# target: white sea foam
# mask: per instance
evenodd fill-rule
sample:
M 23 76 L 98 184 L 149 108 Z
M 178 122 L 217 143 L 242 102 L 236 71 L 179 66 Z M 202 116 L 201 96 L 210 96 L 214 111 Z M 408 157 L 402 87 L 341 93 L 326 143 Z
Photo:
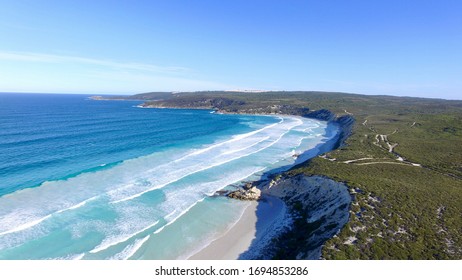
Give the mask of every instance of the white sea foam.
M 133 256 L 143 245 L 150 237 L 149 235 L 141 239 L 136 239 L 134 243 L 127 246 L 124 250 L 110 258 L 112 260 L 126 260 Z
M 56 211 L 55 213 L 61 213 L 70 210 L 74 210 L 81 207 L 85 205 L 89 202 L 94 200 L 98 198 L 100 196 L 94 196 L 96 197 L 92 197 L 83 201 L 68 208 Z
M 52 216 L 51 214 L 44 217 L 34 220 L 28 222 L 15 227 L 14 228 L 0 233 L 0 236 L 15 232 L 22 231 L 29 228 L 41 223 L 42 222 L 45 220 L 46 220 Z
M 0 236 L 11 233 L 22 231 L 30 228 L 35 226 L 52 217 L 53 215 L 61 213 L 67 211 L 76 209 L 83 206 L 88 202 L 93 200 L 97 198 L 98 197 L 93 197 L 84 201 L 64 209 L 59 210 L 51 214 L 49 214 L 43 217 L 19 225 L 12 229 L 2 232 L 0 232 Z
M 268 136 L 267 136 L 256 142 L 242 148 L 234 150 L 232 150 L 222 153 L 222 155 L 226 155 L 242 151 L 246 150 L 267 140 L 271 138 Z
M 172 224 L 181 217 L 185 214 L 196 205 L 198 204 L 196 203 L 202 202 L 205 198 L 205 197 L 195 202 L 172 219 L 166 224 L 160 228 L 156 230 L 153 234 L 157 234 L 161 232 L 164 228 Z
M 168 214 L 163 218 L 168 219 L 178 211 L 176 210 L 174 210 L 170 213 Z
M 153 187 L 145 188 L 138 192 L 121 198 L 112 199 L 111 203 L 119 203 L 137 198 L 146 193 L 163 188 L 168 185 L 178 181 L 188 176 L 240 159 L 260 152 L 274 145 L 281 140 L 283 136 L 287 134 L 291 129 L 304 123 L 300 119 L 294 118 L 296 121 L 285 126 L 280 130 L 279 134 L 276 134 L 277 138 L 268 144 L 256 150 L 250 151 L 246 149 L 239 148 L 240 142 L 236 149 L 230 151 L 218 153 L 218 155 L 214 157 L 207 157 L 206 160 L 207 165 L 196 164 L 177 169 L 168 173 L 163 177 L 164 181 L 158 181 Z M 115 197 L 126 194 L 120 192 L 121 190 L 119 189 L 111 192 L 111 196 Z M 264 142 L 264 140 L 257 138 L 255 142 L 248 146 L 249 148 Z M 234 139 L 241 139 L 248 138 L 241 135 Z M 235 157 L 228 158 L 225 156 L 237 154 Z M 222 145 L 217 144 L 212 146 L 215 148 Z M 215 163 L 214 160 L 221 160 Z M 202 149 L 200 153 L 205 152 Z M 166 182 L 165 179 L 171 179 Z M 208 149 L 212 150 L 210 146 Z M 239 152 L 246 152 L 239 154 Z
M 78 260 L 82 259 L 85 255 L 85 253 L 83 253 L 75 255 L 70 258 L 72 260 Z
M 159 223 L 159 221 L 157 221 L 133 233 L 126 234 L 118 236 L 111 236 L 105 239 L 102 243 L 98 245 L 93 249 L 88 252 L 92 253 L 96 253 L 107 249 L 108 248 L 113 246 L 127 241 L 131 238 L 153 227 Z
M 284 121 L 281 117 L 281 120 L 277 123 L 276 123 L 269 125 L 257 130 L 243 134 L 233 136 L 231 140 L 226 141 L 212 145 L 208 147 L 194 152 L 186 156 L 185 158 L 188 157 L 201 154 L 211 150 L 215 148 L 241 140 L 249 137 L 261 132 L 269 129 L 276 126 L 276 125 L 280 124 Z
M 285 133 L 279 137 L 279 138 L 272 142 L 270 144 L 252 152 L 232 158 L 216 163 L 200 168 L 188 173 L 180 175 L 180 176 L 173 179 L 163 184 L 155 186 L 151 188 L 146 189 L 136 194 L 113 201 L 110 203 L 118 203 L 134 199 L 144 194 L 155 190 L 160 189 L 168 185 L 178 181 L 188 176 L 225 164 L 254 154 L 259 152 L 273 145 L 279 141 Z
M 52 260 L 78 260 L 82 259 L 85 255 L 85 253 L 81 253 L 79 254 L 67 255 L 67 256 L 55 258 L 49 258 Z
M 193 157 L 198 156 L 212 150 L 214 155 L 222 156 L 245 150 L 246 149 L 239 149 L 229 150 L 225 152 L 219 153 L 215 150 L 220 147 L 228 145 L 237 142 L 237 141 L 246 139 L 256 134 L 267 130 L 279 124 L 283 123 L 284 119 L 280 118 L 280 122 L 269 125 L 257 130 L 247 133 L 233 136 L 232 139 L 214 144 L 202 149 L 189 153 L 179 158 L 165 164 L 159 165 L 153 168 L 144 171 L 141 176 L 157 175 L 155 173 L 161 172 L 165 170 L 173 170 L 177 173 L 184 172 L 186 167 L 189 170 L 195 170 L 195 171 L 176 177 L 177 179 L 166 182 L 156 182 L 156 186 L 137 194 L 131 195 L 125 198 L 113 199 L 111 203 L 118 203 L 138 197 L 143 194 L 163 187 L 187 176 L 205 170 L 206 168 L 197 170 L 198 165 L 190 165 L 191 162 L 187 162 L 183 169 L 177 167 L 181 163 L 187 159 Z M 134 183 L 130 183 L 110 191 L 108 194 L 112 197 L 116 197 L 120 194 L 136 186 Z M 252 147 L 266 140 L 269 136 L 263 138 L 265 139 L 255 141 L 255 139 L 249 139 L 253 143 L 246 148 Z M 238 142 L 236 146 L 244 145 L 244 143 Z M 170 175 L 164 177 L 172 178 L 172 176 Z M 193 162 L 200 161 L 196 158 Z M 205 158 L 210 161 L 209 157 Z M 216 166 L 216 165 L 207 168 Z
M 210 182 L 203 183 L 198 189 L 208 189 L 210 193 L 214 193 L 219 190 L 229 185 L 243 180 L 256 173 L 264 170 L 265 168 L 264 167 L 257 169 L 247 170 L 247 172 L 243 174 L 239 173 L 238 175 L 232 175 L 218 181 Z M 206 197 L 202 196 L 201 199 L 194 201 L 190 206 L 189 204 L 186 208 L 173 218 L 165 225 L 155 231 L 154 234 L 157 234 L 164 230 L 167 227 L 175 222 L 184 215 L 188 212 L 195 206 L 199 203 L 203 201 Z M 174 198 L 182 195 L 182 193 L 188 193 L 193 191 L 197 187 L 191 187 L 186 190 L 184 189 L 180 192 L 171 191 L 170 195 L 171 203 L 165 203 L 159 207 L 170 209 L 168 208 L 178 207 L 178 200 Z M 169 214 L 168 217 L 173 216 Z

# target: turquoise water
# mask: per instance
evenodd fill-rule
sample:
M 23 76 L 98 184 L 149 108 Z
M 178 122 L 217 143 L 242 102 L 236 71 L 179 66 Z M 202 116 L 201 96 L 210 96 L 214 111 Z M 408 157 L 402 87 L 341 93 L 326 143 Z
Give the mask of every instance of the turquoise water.
M 302 156 L 308 158 L 329 147 L 328 141 L 335 136 L 337 128 L 320 121 L 288 116 L 260 116 L 215 114 L 208 110 L 145 109 L 135 107 L 140 102 L 124 101 L 94 101 L 83 95 L 0 94 L 0 259 L 166 259 L 185 258 L 200 249 L 226 230 L 239 219 L 248 203 L 212 196 L 217 191 L 245 180 L 255 180 L 269 171 L 295 164 L 293 155 L 309 151 Z

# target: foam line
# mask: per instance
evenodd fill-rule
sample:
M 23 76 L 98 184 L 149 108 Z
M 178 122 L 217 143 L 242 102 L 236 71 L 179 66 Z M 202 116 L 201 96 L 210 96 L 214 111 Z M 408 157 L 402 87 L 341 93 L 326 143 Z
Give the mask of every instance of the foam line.
M 168 219 L 170 217 L 177 212 L 176 211 L 175 209 L 174 211 L 173 211 L 165 216 L 164 219 Z
M 68 208 L 57 211 L 54 213 L 53 214 L 61 213 L 70 210 L 74 210 L 81 207 L 85 205 L 89 202 L 98 198 L 100 196 L 94 196 L 79 203 L 75 205 Z
M 149 235 L 145 237 L 144 238 L 135 240 L 134 244 L 129 245 L 122 251 L 109 259 L 114 260 L 126 260 L 133 256 L 146 242 L 150 237 L 150 235 Z
M 85 253 L 81 253 L 83 254 L 79 254 L 74 256 L 69 259 L 73 260 L 81 260 L 85 255 Z
M 6 231 L 0 233 L 0 236 L 5 235 L 11 233 L 22 231 L 37 225 L 50 218 L 54 215 L 57 214 L 70 210 L 73 210 L 83 206 L 88 202 L 97 198 L 97 196 L 91 198 L 67 208 L 56 211 L 53 213 L 47 215 L 39 219 L 32 221 L 26 223 L 18 226 L 10 230 Z
M 241 149 L 233 150 L 226 152 L 225 152 L 220 155 L 226 155 L 242 151 L 252 147 L 259 144 L 260 143 L 265 141 L 269 139 L 270 137 L 268 136 L 252 144 L 242 148 Z
M 184 157 L 185 158 L 189 157 L 189 156 L 201 154 L 205 152 L 213 149 L 220 146 L 244 139 L 254 135 L 262 131 L 266 130 L 275 126 L 283 122 L 284 121 L 281 117 L 281 120 L 277 123 L 276 123 L 269 125 L 257 130 L 243 134 L 237 135 L 232 137 L 232 139 L 212 145 L 208 147 L 195 152 L 191 153 Z M 184 159 L 182 158 L 183 159 L 178 159 L 180 160 Z
M 181 212 L 181 213 L 166 224 L 160 228 L 156 230 L 153 234 L 157 234 L 161 232 L 164 228 L 170 225 L 180 218 L 182 216 L 188 212 L 191 209 L 198 203 L 203 201 L 205 198 L 205 197 L 195 202 L 190 206 Z
M 134 233 L 119 239 L 113 242 L 104 242 L 104 241 L 93 249 L 88 252 L 92 253 L 96 253 L 101 251 L 118 244 L 122 243 L 139 234 L 147 230 L 152 227 L 153 227 L 159 223 L 159 220 L 152 224 Z
M 21 231 L 39 224 L 53 215 L 51 214 L 36 220 L 23 224 L 14 228 L 10 230 L 6 231 L 0 233 L 0 236 L 16 232 Z

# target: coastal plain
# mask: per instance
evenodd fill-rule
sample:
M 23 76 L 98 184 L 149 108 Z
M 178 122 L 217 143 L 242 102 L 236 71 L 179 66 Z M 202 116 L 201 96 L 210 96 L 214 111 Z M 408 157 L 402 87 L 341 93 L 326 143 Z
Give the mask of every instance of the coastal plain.
M 146 93 L 122 98 L 146 101 L 142 107 L 169 108 L 189 108 L 212 109 L 224 113 L 253 114 L 281 114 L 298 115 L 339 123 L 343 129 L 333 150 L 296 166 L 290 170 L 274 177 L 276 181 L 286 181 L 298 176 L 325 178 L 345 185 L 351 198 L 346 224 L 331 237 L 323 242 L 320 258 L 325 259 L 462 259 L 462 144 L 462 101 L 386 96 L 376 96 L 331 92 L 258 92 L 254 93 L 210 91 L 206 92 Z M 309 237 L 317 228 L 307 220 L 308 210 L 303 203 L 289 203 L 290 212 L 296 214 L 291 228 L 272 240 L 272 258 L 279 259 L 311 258 Z

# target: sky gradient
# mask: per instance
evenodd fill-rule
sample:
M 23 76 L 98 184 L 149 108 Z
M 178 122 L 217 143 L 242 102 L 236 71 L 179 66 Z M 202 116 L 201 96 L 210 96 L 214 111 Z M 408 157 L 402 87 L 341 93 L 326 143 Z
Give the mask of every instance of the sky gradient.
M 0 92 L 38 92 L 112 94 L 130 94 L 152 91 L 180 91 L 241 89 L 338 91 L 367 94 L 377 94 L 462 99 L 462 1 L 366 1 L 296 1 L 213 0 L 183 1 L 170 0 L 160 1 L 72 1 L 0 1 Z

